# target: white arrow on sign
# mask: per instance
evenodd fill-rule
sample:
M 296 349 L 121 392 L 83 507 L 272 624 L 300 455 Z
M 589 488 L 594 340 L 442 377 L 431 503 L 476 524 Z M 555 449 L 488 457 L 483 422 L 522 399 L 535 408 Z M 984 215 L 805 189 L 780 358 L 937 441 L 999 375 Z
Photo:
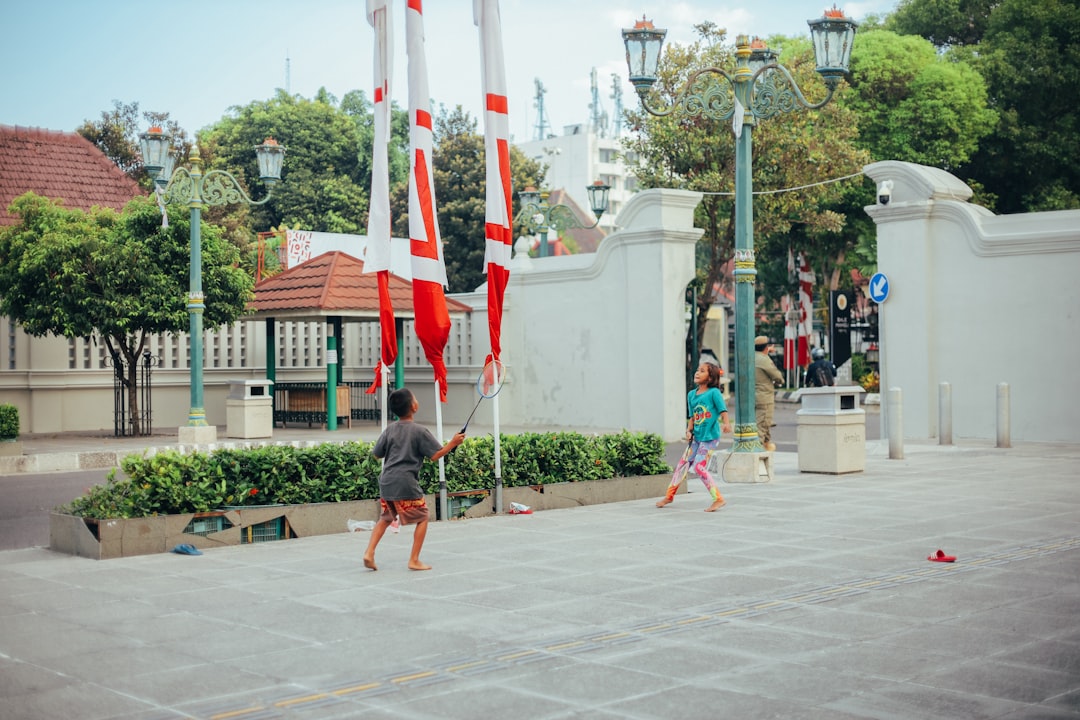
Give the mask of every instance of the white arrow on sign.
M 870 281 L 870 295 L 872 300 L 879 304 L 883 303 L 888 296 L 889 292 L 889 284 L 887 276 L 883 273 L 874 273 Z

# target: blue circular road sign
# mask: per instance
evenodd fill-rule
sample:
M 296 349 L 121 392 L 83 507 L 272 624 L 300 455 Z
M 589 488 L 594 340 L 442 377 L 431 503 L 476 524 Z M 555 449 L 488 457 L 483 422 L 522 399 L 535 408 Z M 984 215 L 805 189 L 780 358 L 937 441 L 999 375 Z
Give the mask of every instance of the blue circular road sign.
M 882 304 L 887 298 L 890 290 L 888 278 L 884 273 L 878 272 L 871 277 L 869 286 L 870 292 L 870 297 L 875 303 Z

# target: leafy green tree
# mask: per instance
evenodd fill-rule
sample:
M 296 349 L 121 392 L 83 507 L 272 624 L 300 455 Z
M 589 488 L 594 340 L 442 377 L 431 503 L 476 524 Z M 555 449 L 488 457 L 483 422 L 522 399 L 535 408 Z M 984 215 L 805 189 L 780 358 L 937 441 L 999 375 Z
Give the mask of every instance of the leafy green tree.
M 904 0 L 895 12 L 887 18 L 884 26 L 899 33 L 919 35 L 931 41 L 948 60 L 964 60 L 978 70 L 987 84 L 988 106 L 998 114 L 993 131 L 982 139 L 970 160 L 955 173 L 975 189 L 979 203 L 1003 213 L 1080 208 L 1080 119 L 1075 100 L 1080 93 L 1080 8 L 1075 0 Z
M 434 125 L 433 169 L 440 232 L 443 240 L 448 283 L 451 292 L 471 292 L 487 280 L 483 261 L 485 252 L 486 170 L 484 139 L 478 132 L 477 121 L 457 105 L 452 112 L 441 107 Z M 523 155 L 514 145 L 510 149 L 512 187 L 538 186 L 542 176 L 539 164 Z M 399 237 L 409 237 L 408 199 L 408 179 L 392 188 L 392 214 L 394 221 L 394 234 Z M 520 202 L 514 197 L 514 213 Z
M 1076 105 L 1080 92 L 1080 7 L 1075 0 L 1004 0 L 990 12 L 985 34 L 976 48 L 976 63 L 987 82 L 992 103 L 1001 117 L 992 135 L 985 139 L 963 175 L 980 181 L 988 192 L 998 197 L 997 211 L 1004 213 L 1080 208 L 1080 111 Z
M 169 228 L 162 228 L 159 208 L 148 198 L 135 198 L 121 212 L 97 207 L 89 213 L 63 207 L 62 203 L 28 193 L 16 199 L 7 211 L 20 219 L 18 224 L 0 229 L 0 314 L 9 315 L 31 336 L 55 335 L 70 338 L 95 336 L 103 340 L 111 355 L 121 355 L 127 363 L 129 388 L 136 388 L 138 362 L 150 333 L 180 333 L 188 329 L 189 214 L 186 208 L 169 206 Z M 205 298 L 204 326 L 211 330 L 240 317 L 251 297 L 252 278 L 236 266 L 237 253 L 214 225 L 202 224 L 203 289 Z M 129 416 L 138 424 L 138 392 L 129 392 Z
M 987 89 L 982 78 L 971 65 L 954 56 L 938 53 L 928 40 L 912 35 L 902 36 L 884 29 L 860 30 L 851 58 L 850 88 L 835 101 L 855 113 L 859 132 L 856 144 L 867 151 L 873 160 L 899 160 L 943 168 L 955 173 L 967 163 L 996 124 L 996 113 L 988 107 Z M 823 290 L 839 290 L 843 276 L 852 269 L 868 270 L 876 253 L 876 228 L 862 208 L 875 202 L 873 184 L 867 182 L 847 184 L 837 202 L 829 207 L 847 218 L 844 227 L 825 241 L 834 245 L 826 255 L 814 257 L 814 266 Z
M 832 208 L 845 192 L 840 184 L 814 184 L 820 181 L 860 172 L 869 155 L 855 145 L 857 126 L 853 111 L 834 101 L 820 110 L 782 114 L 754 125 L 753 182 L 756 194 L 753 201 L 755 246 L 760 283 L 758 290 L 769 308 L 791 288 L 786 279 L 788 250 L 811 252 L 822 264 L 842 258 L 845 240 L 839 233 L 846 218 Z M 705 231 L 697 249 L 697 282 L 707 290 L 699 295 L 697 308 L 699 334 L 704 332 L 706 312 L 720 290 L 729 289 L 726 267 L 733 255 L 735 226 L 734 197 L 735 143 L 730 123 L 682 112 L 659 118 L 634 109 L 626 114 L 636 135 L 623 144 L 640 158 L 634 170 L 642 187 L 677 187 L 707 193 L 696 211 L 695 223 Z M 651 104 L 668 105 L 692 73 L 707 66 L 733 68 L 733 48 L 723 44 L 723 32 L 710 23 L 698 24 L 699 41 L 687 46 L 670 45 L 665 50 L 659 78 Z M 807 39 L 772 38 L 770 45 L 784 47 L 781 59 L 811 99 L 823 97 L 826 91 L 816 75 L 814 58 Z M 799 191 L 769 193 L 799 186 Z M 687 347 L 695 340 L 688 335 Z
M 151 112 L 139 112 L 138 102 L 124 104 L 117 100 L 113 102 L 112 110 L 102 112 L 99 121 L 86 120 L 76 131 L 96 146 L 126 174 L 148 190 L 151 186 L 151 181 L 143 166 L 138 136 L 150 126 L 160 126 L 172 137 L 174 145 L 186 156 L 190 149 L 190 143 L 185 132 L 175 121 L 169 120 L 169 113 Z M 140 128 L 140 117 L 147 124 Z
M 869 151 L 875 160 L 899 160 L 937 167 L 953 172 L 970 159 L 983 139 L 993 130 L 998 115 L 988 107 L 987 89 L 981 75 L 968 63 L 940 55 L 929 41 L 913 35 L 902 36 L 888 31 L 880 30 L 860 34 L 851 61 L 851 89 L 838 101 L 857 114 L 859 127 L 858 144 Z
M 366 232 L 370 178 L 371 132 L 365 132 L 371 122 L 370 107 L 360 93 L 349 93 L 345 110 L 338 106 L 338 101 L 323 89 L 311 101 L 279 91 L 272 100 L 255 102 L 233 109 L 231 114 L 213 125 L 200 135 L 200 145 L 209 167 L 231 168 L 240 180 L 250 187 L 258 183 L 258 172 L 254 147 L 271 136 L 287 148 L 281 182 L 267 204 L 250 208 L 249 229 L 285 226 L 315 231 L 362 234 Z M 399 140 L 395 154 L 398 173 L 401 166 Z
M 915 35 L 924 37 L 936 46 L 943 47 L 972 45 L 980 42 L 986 29 L 990 11 L 998 4 L 996 0 L 901 0 L 895 11 L 886 19 L 885 27 L 902 35 Z

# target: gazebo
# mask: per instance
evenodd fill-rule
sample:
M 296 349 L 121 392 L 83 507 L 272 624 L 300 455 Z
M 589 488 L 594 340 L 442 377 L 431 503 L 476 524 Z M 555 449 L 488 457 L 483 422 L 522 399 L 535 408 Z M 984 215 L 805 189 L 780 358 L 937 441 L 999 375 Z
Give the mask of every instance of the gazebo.
M 266 357 L 267 379 L 274 382 L 273 423 L 302 422 L 324 424 L 331 430 L 336 429 L 338 420 L 343 418 L 350 426 L 353 419 L 379 420 L 379 411 L 375 396 L 366 394 L 371 381 L 345 381 L 339 348 L 343 348 L 344 327 L 347 322 L 379 322 L 379 297 L 377 275 L 364 272 L 364 262 L 344 252 L 332 250 L 258 283 L 254 289 L 254 299 L 249 306 L 254 312 L 254 317 L 266 321 Z M 325 382 L 276 382 L 276 324 L 278 320 L 326 323 L 327 345 L 325 351 L 327 378 Z M 403 321 L 415 318 L 411 282 L 390 273 L 390 297 L 394 310 L 398 348 L 394 385 L 403 385 Z M 471 313 L 471 307 L 447 297 L 447 307 L 452 317 Z M 327 397 L 332 399 L 328 413 Z

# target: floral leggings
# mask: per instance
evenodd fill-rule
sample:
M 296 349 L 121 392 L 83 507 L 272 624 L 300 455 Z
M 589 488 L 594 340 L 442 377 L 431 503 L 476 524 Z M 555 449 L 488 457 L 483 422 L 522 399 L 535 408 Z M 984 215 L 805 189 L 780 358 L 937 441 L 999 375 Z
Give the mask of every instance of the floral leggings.
M 708 462 L 712 453 L 718 449 L 722 439 L 718 438 L 710 441 L 692 441 L 675 469 L 666 495 L 669 500 L 673 498 L 679 486 L 691 467 L 701 479 L 713 500 L 720 500 L 722 496 L 714 479 L 707 469 Z

